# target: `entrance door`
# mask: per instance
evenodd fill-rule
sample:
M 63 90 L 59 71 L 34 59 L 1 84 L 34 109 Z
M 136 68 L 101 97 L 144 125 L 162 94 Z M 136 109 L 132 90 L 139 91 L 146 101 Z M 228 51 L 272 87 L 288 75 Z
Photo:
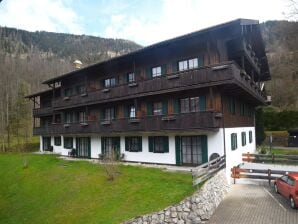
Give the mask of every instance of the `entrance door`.
M 43 151 L 51 151 L 51 137 L 42 137 L 42 141 Z
M 76 138 L 76 142 L 77 156 L 79 157 L 86 158 L 90 158 L 91 156 L 90 139 L 90 137 L 78 137 Z
M 181 136 L 181 140 L 182 160 L 182 164 L 185 165 L 195 166 L 203 163 L 202 149 L 202 145 L 201 136 L 183 136 L 182 138 Z
M 107 157 L 111 157 L 113 155 L 117 158 L 115 159 L 119 159 L 120 153 L 120 137 L 102 137 L 101 141 L 102 145 L 102 154 Z

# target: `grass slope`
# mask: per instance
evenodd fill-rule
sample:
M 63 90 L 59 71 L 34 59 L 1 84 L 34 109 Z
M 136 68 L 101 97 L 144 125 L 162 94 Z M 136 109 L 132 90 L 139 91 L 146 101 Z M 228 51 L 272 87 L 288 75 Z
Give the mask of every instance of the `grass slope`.
M 158 169 L 127 166 L 120 166 L 121 175 L 113 182 L 107 181 L 102 168 L 98 165 L 82 161 L 64 161 L 59 159 L 54 156 L 26 154 L 0 154 L 0 223 L 12 224 L 13 223 L 82 223 L 118 223 L 133 217 L 139 215 L 159 210 L 173 203 L 177 203 L 185 197 L 193 192 L 191 174 L 173 173 L 164 172 Z M 28 161 L 29 167 L 24 169 L 23 165 L 24 158 Z

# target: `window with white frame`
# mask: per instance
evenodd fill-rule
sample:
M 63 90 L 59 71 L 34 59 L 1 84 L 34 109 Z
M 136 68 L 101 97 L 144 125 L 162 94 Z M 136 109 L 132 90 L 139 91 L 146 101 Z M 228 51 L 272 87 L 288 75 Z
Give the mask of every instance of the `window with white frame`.
M 156 77 L 161 76 L 161 66 L 156 66 L 158 67 L 153 67 L 152 70 L 152 77 Z
M 135 73 L 129 73 L 127 76 L 128 83 L 132 83 L 136 81 L 135 78 Z
M 198 58 L 192 58 L 192 59 L 180 61 L 178 63 L 178 67 L 179 71 L 182 71 L 190 69 L 198 68 Z
M 105 88 L 112 87 L 116 85 L 116 79 L 114 78 L 108 78 L 110 79 L 106 79 L 105 78 L 104 83 Z
M 236 150 L 238 146 L 237 145 L 237 133 L 232 133 L 231 136 L 231 150 Z
M 135 118 L 136 116 L 136 109 L 134 105 L 133 105 L 129 107 L 129 117 L 131 118 Z

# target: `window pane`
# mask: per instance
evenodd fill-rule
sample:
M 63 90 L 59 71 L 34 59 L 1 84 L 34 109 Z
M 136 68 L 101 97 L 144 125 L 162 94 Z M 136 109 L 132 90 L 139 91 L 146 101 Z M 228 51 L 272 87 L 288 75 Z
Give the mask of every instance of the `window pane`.
M 198 66 L 198 59 L 196 58 L 192 59 L 190 59 L 189 62 L 189 69 L 197 68 Z
M 190 111 L 189 106 L 189 98 L 184 98 L 186 99 L 180 99 L 180 103 L 181 107 L 180 109 L 181 113 L 188 113 Z
M 162 113 L 162 103 L 160 102 L 157 102 L 153 103 L 153 114 L 156 115 L 161 115 Z
M 115 86 L 116 84 L 116 79 L 115 78 L 111 78 L 110 81 L 111 86 Z
M 128 82 L 131 82 L 129 83 L 134 82 L 135 82 L 135 74 L 134 73 L 130 73 L 129 75 L 128 73 Z
M 136 111 L 134 106 L 131 106 L 130 108 L 130 112 L 129 117 L 131 118 L 135 118 L 136 116 Z
M 190 98 L 190 112 L 196 112 L 200 111 L 199 108 L 199 97 L 192 97 L 194 98 Z
M 105 82 L 105 87 L 110 87 L 110 79 L 106 79 Z

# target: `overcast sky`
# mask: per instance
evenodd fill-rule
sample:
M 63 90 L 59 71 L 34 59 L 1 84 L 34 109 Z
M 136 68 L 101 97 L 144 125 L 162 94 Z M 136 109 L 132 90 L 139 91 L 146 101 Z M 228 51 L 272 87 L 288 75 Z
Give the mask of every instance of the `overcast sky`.
M 43 30 L 48 31 L 68 33 L 93 35 L 102 37 L 121 38 L 132 40 L 144 46 L 177 36 L 198 30 L 207 27 L 239 18 L 257 19 L 261 22 L 268 20 L 278 20 L 285 19 L 284 13 L 289 11 L 287 0 L 3 0 L 0 4 L 0 26 L 14 27 L 31 31 Z

